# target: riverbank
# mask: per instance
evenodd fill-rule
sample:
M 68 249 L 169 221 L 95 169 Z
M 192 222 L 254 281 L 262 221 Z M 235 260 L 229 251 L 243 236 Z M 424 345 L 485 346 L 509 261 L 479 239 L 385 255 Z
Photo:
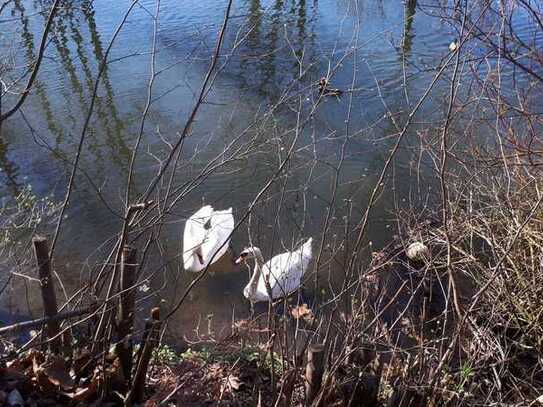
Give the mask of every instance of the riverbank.
M 73 311 L 57 310 L 54 285 L 42 237 L 34 237 L 36 272 L 45 283 L 40 286 L 46 318 L 1 328 L 0 405 L 17 405 L 21 397 L 26 405 L 152 405 L 299 406 L 373 406 L 486 405 L 503 402 L 515 406 L 538 405 L 543 389 L 542 304 L 543 212 L 537 179 L 520 171 L 513 174 L 509 190 L 496 190 L 487 177 L 471 180 L 478 194 L 449 182 L 449 193 L 456 198 L 448 202 L 447 223 L 442 222 L 442 208 L 398 211 L 397 235 L 385 249 L 371 253 L 371 262 L 351 265 L 356 272 L 346 275 L 341 286 L 330 288 L 330 294 L 314 304 L 298 303 L 298 296 L 261 307 L 247 319 L 233 318 L 230 329 L 215 335 L 209 326 L 206 334 L 186 340 L 182 350 L 169 347 L 163 335 L 168 316 L 160 316 L 160 309 L 153 309 L 143 331 L 135 326 L 132 311 L 137 298 L 143 295 L 127 277 L 135 275 L 135 249 L 127 247 L 121 254 L 118 270 L 123 282 L 108 302 L 89 301 Z
M 470 218 L 460 208 L 451 220 L 447 231 L 439 221 L 420 220 L 404 214 L 404 235 L 382 251 L 374 253 L 372 262 L 345 296 L 325 312 L 319 307 L 285 305 L 283 311 L 256 315 L 254 319 L 233 321 L 231 331 L 220 337 L 205 337 L 177 352 L 156 338 L 143 383 L 134 383 L 146 345 L 154 339 L 149 330 L 133 349 L 132 382 L 124 376 L 119 349 L 112 345 L 106 353 L 95 352 L 77 327 L 72 330 L 73 336 L 63 336 L 72 347 L 60 346 L 58 354 L 31 349 L 18 355 L 5 355 L 0 373 L 0 400 L 6 405 L 13 405 L 14 394 L 20 394 L 26 405 L 78 405 L 289 406 L 309 405 L 318 406 L 424 406 L 488 405 L 500 401 L 514 406 L 539 405 L 543 380 L 541 369 L 541 294 L 539 251 L 539 208 L 525 196 L 517 204 L 519 218 L 500 217 L 488 211 L 488 207 L 470 208 Z M 321 363 L 308 354 L 314 350 L 310 343 L 323 344 Z M 485 240 L 482 227 L 492 230 L 493 239 Z M 125 401 L 140 386 L 138 400 Z

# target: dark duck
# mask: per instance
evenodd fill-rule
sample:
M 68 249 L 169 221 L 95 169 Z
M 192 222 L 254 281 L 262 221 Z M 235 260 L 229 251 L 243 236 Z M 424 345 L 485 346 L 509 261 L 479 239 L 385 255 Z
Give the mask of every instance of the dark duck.
M 329 87 L 329 82 L 327 78 L 323 77 L 321 77 L 319 81 L 318 86 L 319 94 L 323 96 L 334 96 L 338 97 L 342 95 L 343 91 L 339 89 Z

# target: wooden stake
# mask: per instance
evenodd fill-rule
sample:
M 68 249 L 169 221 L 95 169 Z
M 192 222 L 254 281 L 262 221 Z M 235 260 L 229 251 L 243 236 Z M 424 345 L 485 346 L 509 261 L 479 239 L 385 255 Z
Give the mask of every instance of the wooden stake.
M 147 336 L 139 359 L 131 389 L 125 400 L 125 406 L 130 406 L 134 403 L 141 403 L 143 399 L 146 377 L 148 366 L 152 356 L 152 352 L 158 343 L 161 325 L 160 316 L 160 310 L 158 307 L 151 310 L 152 324 L 149 332 Z
M 122 370 L 127 383 L 130 383 L 132 367 L 132 350 L 131 336 L 133 328 L 135 301 L 135 287 L 137 267 L 136 260 L 137 249 L 126 245 L 122 250 L 120 270 L 121 271 L 120 284 L 121 293 L 120 300 L 120 306 L 117 327 L 118 336 L 115 351 L 120 360 Z
M 59 321 L 55 318 L 58 312 L 55 290 L 53 281 L 51 277 L 51 268 L 47 240 L 45 237 L 36 235 L 32 239 L 37 267 L 40 281 L 42 298 L 44 311 L 45 316 L 49 318 L 46 324 L 47 339 L 55 338 L 48 343 L 52 352 L 57 353 L 60 351 L 61 339 L 59 335 L 60 329 Z
M 322 383 L 322 379 L 324 371 L 324 362 L 325 348 L 323 344 L 314 344 L 308 347 L 308 353 L 306 369 L 306 405 L 309 407 L 319 392 Z

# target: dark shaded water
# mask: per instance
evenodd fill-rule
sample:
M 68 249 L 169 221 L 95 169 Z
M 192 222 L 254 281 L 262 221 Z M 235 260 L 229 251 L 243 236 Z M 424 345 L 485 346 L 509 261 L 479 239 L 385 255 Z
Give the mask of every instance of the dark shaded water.
M 284 157 L 296 127 L 296 108 L 307 114 L 316 98 L 316 81 L 330 69 L 334 70 L 333 86 L 349 91 L 340 98 L 329 98 L 316 111 L 310 123 L 304 127 L 288 170 L 291 176 L 287 183 L 273 186 L 256 208 L 251 230 L 253 239 L 268 256 L 290 247 L 301 237 L 318 234 L 332 199 L 334 169 L 341 159 L 342 147 L 347 137 L 344 161 L 340 172 L 338 195 L 333 202 L 337 233 L 342 233 L 342 217 L 349 213 L 344 198 L 352 198 L 354 214 L 364 209 L 364 205 L 392 141 L 387 137 L 395 131 L 384 106 L 395 112 L 408 109 L 429 84 L 433 70 L 425 70 L 445 57 L 454 34 L 434 15 L 434 6 L 421 11 L 416 2 L 331 0 L 265 1 L 235 1 L 220 63 L 228 60 L 201 110 L 191 134 L 184 145 L 175 184 L 180 186 L 200 172 L 212 158 L 243 144 L 244 157 L 222 166 L 178 202 L 165 221 L 162 247 L 171 257 L 181 253 L 183 220 L 205 201 L 219 208 L 233 207 L 239 217 Z M 6 197 L 15 196 L 29 183 L 39 197 L 51 193 L 59 200 L 63 195 L 72 160 L 87 112 L 99 65 L 116 28 L 131 2 L 98 0 L 67 2 L 57 18 L 37 84 L 21 112 L 4 124 L 0 141 L 0 192 Z M 111 242 L 122 222 L 111 212 L 122 209 L 128 168 L 147 95 L 153 40 L 153 17 L 158 9 L 156 1 L 144 0 L 134 7 L 114 44 L 100 86 L 83 153 L 79 176 L 57 251 L 56 265 L 69 294 L 90 276 L 91 265 L 104 258 L 97 246 Z M 141 196 L 169 150 L 164 140 L 175 141 L 187 118 L 208 66 L 225 9 L 224 1 L 160 1 L 156 42 L 156 78 L 132 187 L 132 197 Z M 248 306 L 240 294 L 248 278 L 243 269 L 207 277 L 196 289 L 171 325 L 173 334 L 189 331 L 199 319 L 212 315 L 217 324 L 229 321 L 233 311 L 245 313 Z M 50 2 L 14 0 L 0 16 L 0 50 L 17 68 L 7 74 L 12 79 L 25 73 L 25 65 L 34 60 Z M 409 154 L 401 152 L 394 171 L 395 183 L 376 208 L 367 238 L 377 246 L 389 239 L 390 216 L 387 211 L 410 195 L 411 164 Z M 152 290 L 168 286 L 167 306 L 176 301 L 172 283 L 186 284 L 193 276 L 184 274 L 176 259 L 150 282 Z M 25 300 L 16 290 L 4 297 L 3 307 L 11 312 L 26 313 L 28 303 L 35 314 L 39 305 L 36 288 L 29 286 Z M 234 236 L 234 247 L 238 249 L 247 242 L 247 228 Z M 430 114 L 442 107 L 438 97 L 423 108 Z M 2 103 L 9 106 L 15 98 L 8 95 Z M 325 273 L 335 268 L 327 265 Z

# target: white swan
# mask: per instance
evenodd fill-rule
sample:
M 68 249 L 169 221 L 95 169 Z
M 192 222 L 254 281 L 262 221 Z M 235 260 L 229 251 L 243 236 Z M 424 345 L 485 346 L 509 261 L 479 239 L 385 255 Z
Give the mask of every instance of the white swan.
M 265 263 L 261 251 L 258 247 L 249 247 L 244 249 L 235 263 L 246 262 L 248 259 L 255 258 L 255 266 L 251 279 L 244 289 L 243 294 L 247 298 L 252 302 L 269 301 L 269 296 L 264 278 L 268 276 L 272 296 L 272 300 L 286 296 L 299 288 L 301 284 L 301 279 L 307 269 L 312 258 L 312 238 L 310 238 L 299 248 L 292 252 L 288 252 L 277 255 Z
M 185 271 L 198 272 L 206 268 L 214 254 L 212 264 L 220 259 L 226 252 L 229 246 L 229 238 L 234 228 L 234 219 L 232 213 L 232 208 L 222 211 L 215 211 L 212 206 L 206 205 L 201 208 L 186 221 L 184 232 L 184 237 L 183 258 Z

